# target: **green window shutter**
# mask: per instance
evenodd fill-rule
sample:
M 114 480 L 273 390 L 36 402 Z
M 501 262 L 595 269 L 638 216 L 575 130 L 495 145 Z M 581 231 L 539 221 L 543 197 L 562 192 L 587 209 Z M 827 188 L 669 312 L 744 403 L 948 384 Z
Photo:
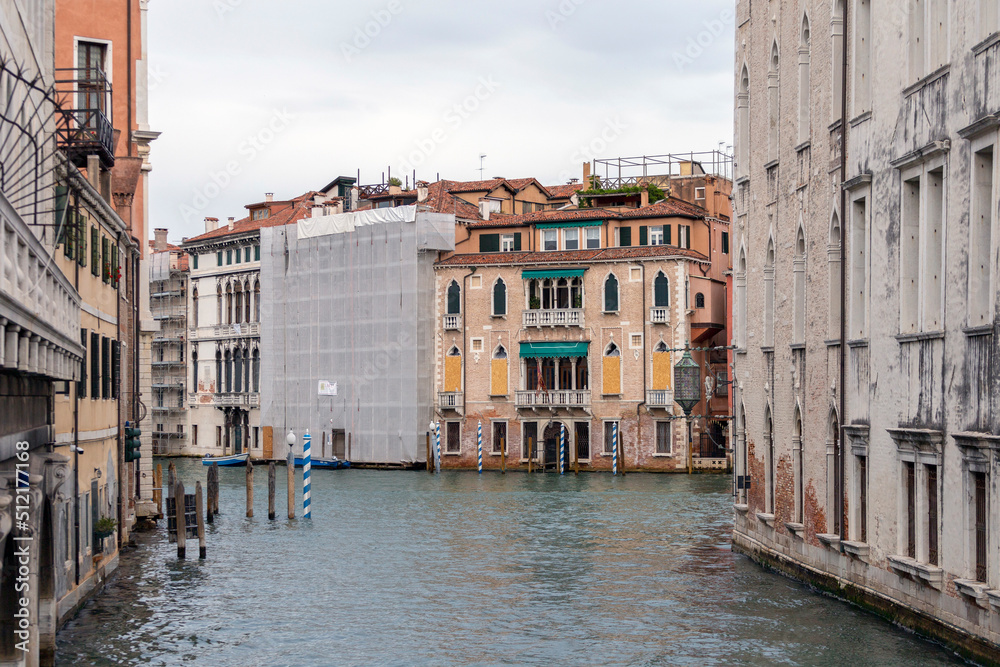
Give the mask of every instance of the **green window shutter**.
M 664 225 L 663 228 L 664 240 L 664 244 L 672 244 L 671 225 Z
M 231 266 L 232 262 L 232 251 L 231 249 L 226 251 L 226 264 Z
M 217 254 L 217 266 L 222 266 L 223 264 L 222 251 L 218 251 Z
M 648 245 L 648 227 L 644 225 L 639 227 L 639 245 L 644 246 Z
M 195 253 L 192 257 L 193 265 L 193 269 L 196 270 L 199 268 L 198 265 L 198 257 L 200 257 L 196 254 Z
M 255 244 L 254 249 L 254 260 L 259 262 L 260 258 L 260 246 Z
M 691 246 L 691 226 L 685 226 L 685 248 L 690 250 Z
M 91 227 L 91 271 L 93 276 L 100 276 L 100 233 L 96 225 Z
M 58 236 L 57 245 L 60 243 L 66 243 L 70 230 L 68 227 L 72 220 L 67 214 L 68 188 L 59 184 L 56 188 L 56 192 L 54 214 L 55 217 L 54 222 L 58 230 Z M 72 258 L 72 248 L 68 245 L 63 248 L 67 257 Z
M 91 363 L 91 397 L 95 399 L 100 398 L 101 383 L 100 378 L 100 372 L 101 368 L 100 361 L 100 338 L 99 334 L 95 332 L 91 332 L 91 343 L 90 347 Z
M 74 218 L 77 260 L 80 266 L 87 266 L 87 219 L 83 216 L 75 212 Z
M 110 259 L 109 238 L 102 236 L 101 241 L 101 275 L 103 282 L 108 283 L 110 282 Z
M 500 248 L 500 234 L 481 234 L 479 238 L 479 252 L 499 252 Z
M 111 247 L 111 281 L 114 287 L 118 288 L 119 280 L 118 276 L 119 264 L 119 250 L 116 244 Z
M 522 249 L 521 242 L 521 233 L 517 231 L 514 235 L 514 251 L 519 251 Z
M 83 355 L 81 363 L 80 378 L 77 384 L 77 391 L 80 398 L 87 398 L 87 365 L 88 333 L 86 328 L 81 328 L 81 342 L 83 350 Z
M 729 232 L 722 232 L 721 236 L 722 252 L 724 254 L 729 254 L 730 251 L 729 246 Z
M 251 249 L 248 245 L 245 249 L 244 257 L 244 261 L 246 262 L 250 262 L 251 250 Z
M 631 228 L 627 227 L 620 227 L 619 230 L 619 247 L 626 247 L 631 246 Z

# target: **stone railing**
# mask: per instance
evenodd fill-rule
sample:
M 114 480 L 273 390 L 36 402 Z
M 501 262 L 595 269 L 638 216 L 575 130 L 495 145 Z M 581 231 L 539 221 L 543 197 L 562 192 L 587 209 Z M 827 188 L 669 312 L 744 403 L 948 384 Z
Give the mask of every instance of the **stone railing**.
M 650 322 L 654 324 L 669 324 L 669 307 L 650 307 Z
M 464 404 L 464 396 L 462 392 L 439 392 L 438 397 L 438 407 L 443 410 L 445 409 L 458 410 L 462 408 Z
M 646 406 L 652 408 L 657 408 L 672 409 L 674 402 L 672 390 L 646 390 Z
M 248 322 L 246 323 L 239 323 L 220 325 L 216 325 L 211 328 L 215 337 L 250 336 L 259 336 L 260 330 L 260 322 Z
M 459 330 L 461 327 L 461 314 L 447 314 L 443 316 L 443 328 L 446 330 Z
M 515 392 L 515 399 L 516 407 L 536 408 L 541 407 L 551 408 L 560 407 L 576 407 L 580 408 L 589 407 L 591 400 L 591 390 L 526 390 Z
M 522 320 L 523 326 L 533 326 L 537 327 L 548 326 L 584 326 L 584 313 L 583 309 L 529 309 L 522 311 Z
M 256 392 L 219 392 L 212 395 L 212 404 L 219 406 L 233 406 L 256 407 L 260 406 L 260 395 Z

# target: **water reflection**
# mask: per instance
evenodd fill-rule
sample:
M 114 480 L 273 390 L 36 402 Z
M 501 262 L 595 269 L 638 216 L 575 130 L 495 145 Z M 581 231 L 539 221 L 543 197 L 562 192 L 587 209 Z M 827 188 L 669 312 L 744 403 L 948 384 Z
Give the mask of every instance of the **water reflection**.
M 286 521 L 284 474 L 278 474 L 278 521 L 266 520 L 266 474 L 256 469 L 256 518 L 246 519 L 242 470 L 220 470 L 222 515 L 207 529 L 209 559 L 179 562 L 162 532 L 142 536 L 140 548 L 123 559 L 120 577 L 108 593 L 82 611 L 58 637 L 59 664 L 176 664 L 187 661 L 210 665 L 449 664 L 893 664 L 930 665 L 956 662 L 951 654 L 856 609 L 764 571 L 729 549 L 731 504 L 728 479 L 704 476 L 521 475 L 316 470 L 313 479 L 313 520 Z M 202 466 L 184 460 L 178 465 L 186 486 L 205 476 Z

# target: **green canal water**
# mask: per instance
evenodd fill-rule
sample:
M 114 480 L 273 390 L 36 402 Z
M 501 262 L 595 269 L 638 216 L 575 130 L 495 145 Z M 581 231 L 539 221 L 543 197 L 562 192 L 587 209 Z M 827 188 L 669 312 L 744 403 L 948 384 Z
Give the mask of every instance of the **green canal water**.
M 207 531 L 208 559 L 202 562 L 189 542 L 187 560 L 180 562 L 163 529 L 137 536 L 138 548 L 124 555 L 116 582 L 71 620 L 58 637 L 57 664 L 102 665 L 503 665 L 932 665 L 960 663 L 952 653 L 862 611 L 765 570 L 730 550 L 731 508 L 728 477 L 714 476 L 588 474 L 584 475 L 441 473 L 351 470 L 313 472 L 313 519 L 286 520 L 284 468 L 279 468 L 278 520 L 267 520 L 266 467 L 256 467 L 255 518 L 245 519 L 245 478 L 243 469 L 220 470 L 220 515 Z M 206 475 L 198 461 L 182 460 L 177 469 L 189 490 Z

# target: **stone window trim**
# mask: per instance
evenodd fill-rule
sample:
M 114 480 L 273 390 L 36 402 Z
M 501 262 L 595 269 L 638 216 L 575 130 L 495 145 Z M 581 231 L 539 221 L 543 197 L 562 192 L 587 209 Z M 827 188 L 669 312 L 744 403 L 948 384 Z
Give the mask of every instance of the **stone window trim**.
M 901 462 L 919 463 L 940 466 L 942 462 L 942 447 L 944 435 L 941 431 L 930 429 L 906 428 L 897 428 L 895 429 L 886 429 L 896 444 L 898 457 Z
M 869 453 L 869 425 L 845 425 L 844 429 L 849 441 L 852 455 L 855 456 L 868 457 Z
M 952 437 L 962 453 L 963 463 L 969 472 L 985 473 L 990 474 L 990 451 L 996 452 L 996 456 L 1000 457 L 1000 435 L 981 432 L 952 432 Z

